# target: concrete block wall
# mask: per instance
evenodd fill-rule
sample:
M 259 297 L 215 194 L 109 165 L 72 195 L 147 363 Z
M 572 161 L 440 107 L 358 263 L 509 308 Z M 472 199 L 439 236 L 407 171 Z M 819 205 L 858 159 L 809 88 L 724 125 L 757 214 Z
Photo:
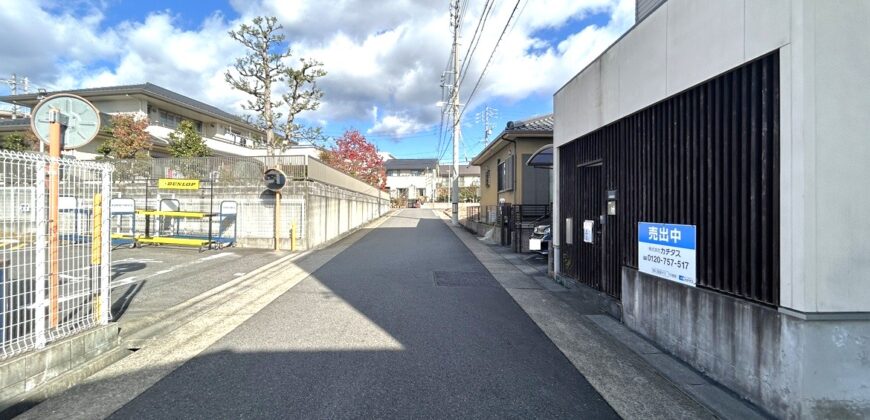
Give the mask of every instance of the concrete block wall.
M 283 190 L 281 202 L 280 248 L 291 249 L 291 230 L 295 227 L 296 250 L 309 249 L 328 242 L 384 214 L 388 202 L 385 194 L 380 207 L 377 202 L 377 198 L 358 194 L 327 185 L 313 182 L 291 182 Z M 190 191 L 162 191 L 152 188 L 147 191 L 148 207 L 157 208 L 161 199 L 178 199 L 182 211 L 218 211 L 221 201 L 234 201 L 238 203 L 238 212 L 235 223 L 214 224 L 214 234 L 220 233 L 226 237 L 236 234 L 237 246 L 256 248 L 272 248 L 274 244 L 275 221 L 274 214 L 275 198 L 258 185 L 243 185 L 239 186 L 215 186 L 212 198 L 208 190 Z M 135 199 L 138 209 L 146 206 L 146 188 L 141 184 L 128 184 L 120 183 L 115 185 L 114 197 Z M 181 223 L 181 233 L 204 233 L 209 228 L 205 220 L 183 219 Z M 137 230 L 140 234 L 144 229 L 144 217 L 137 216 Z
M 110 324 L 92 329 L 50 344 L 42 349 L 22 354 L 0 362 L 0 413 L 25 399 L 31 392 L 37 392 L 50 381 L 59 380 L 61 376 L 77 370 L 103 355 L 119 348 L 120 341 L 118 325 Z

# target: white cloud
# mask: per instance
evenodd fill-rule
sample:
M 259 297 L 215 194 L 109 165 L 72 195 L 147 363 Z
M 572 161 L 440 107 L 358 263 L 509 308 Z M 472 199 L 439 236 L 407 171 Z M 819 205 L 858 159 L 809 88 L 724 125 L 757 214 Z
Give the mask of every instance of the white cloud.
M 321 61 L 329 74 L 318 83 L 325 93 L 321 109 L 302 116 L 322 126 L 349 120 L 371 125 L 370 134 L 400 136 L 426 130 L 440 121 L 440 109 L 431 105 L 442 98 L 440 81 L 450 50 L 449 16 L 446 4 L 424 0 L 383 0 L 374 8 L 368 0 L 346 0 L 328 5 L 310 0 L 230 0 L 242 18 L 233 22 L 218 14 L 211 15 L 196 29 L 184 29 L 169 11 L 158 12 L 104 29 L 102 10 L 94 6 L 69 13 L 43 2 L 0 0 L 0 25 L 6 37 L 0 47 L 0 76 L 14 72 L 29 77 L 41 87 L 67 88 L 151 82 L 237 113 L 247 97 L 227 87 L 222 74 L 243 51 L 226 33 L 240 22 L 261 14 L 277 16 L 284 26 L 296 59 L 307 56 Z M 550 95 L 615 40 L 633 23 L 634 0 L 530 0 L 523 2 L 521 17 L 503 40 L 470 106 L 496 99 L 517 100 L 533 94 Z M 462 90 L 464 103 L 513 7 L 512 2 L 500 2 L 493 11 L 472 61 Z M 612 16 L 605 26 L 590 26 L 559 41 L 536 36 L 542 30 L 553 30 L 598 12 Z M 465 14 L 460 57 L 464 56 L 483 6 L 476 1 Z
M 368 134 L 376 135 L 399 136 L 405 136 L 411 134 L 418 133 L 426 129 L 427 125 L 420 122 L 413 118 L 401 115 L 388 115 L 375 122 L 373 126 L 365 132 Z

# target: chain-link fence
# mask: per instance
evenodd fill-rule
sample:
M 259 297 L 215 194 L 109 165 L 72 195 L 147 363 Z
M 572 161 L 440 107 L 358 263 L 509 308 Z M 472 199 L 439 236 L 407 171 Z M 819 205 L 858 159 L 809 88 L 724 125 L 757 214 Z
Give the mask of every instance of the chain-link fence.
M 37 154 L 0 151 L 0 359 L 41 347 L 49 342 L 109 321 L 109 304 L 110 242 L 108 198 L 111 194 L 111 165 L 52 158 Z

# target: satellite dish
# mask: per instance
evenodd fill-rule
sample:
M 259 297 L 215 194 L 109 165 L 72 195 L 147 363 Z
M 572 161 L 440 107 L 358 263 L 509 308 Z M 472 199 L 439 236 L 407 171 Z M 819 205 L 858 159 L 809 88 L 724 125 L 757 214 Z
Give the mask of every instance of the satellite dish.
M 285 186 L 287 179 L 285 174 L 281 170 L 277 169 L 269 169 L 264 172 L 264 179 L 265 187 L 269 190 L 274 192 L 278 192 Z
M 49 144 L 50 126 L 52 120 L 50 115 L 52 110 L 58 110 L 58 120 L 62 126 L 62 143 L 63 149 L 74 149 L 84 146 L 93 140 L 99 132 L 100 126 L 100 119 L 98 110 L 88 101 L 76 95 L 63 93 L 50 96 L 36 105 L 32 111 L 31 129 L 44 143 Z

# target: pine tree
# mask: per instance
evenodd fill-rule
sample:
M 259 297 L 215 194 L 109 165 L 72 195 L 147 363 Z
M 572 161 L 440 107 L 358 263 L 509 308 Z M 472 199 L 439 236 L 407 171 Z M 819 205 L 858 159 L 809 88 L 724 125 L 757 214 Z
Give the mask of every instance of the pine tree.
M 169 135 L 170 144 L 169 148 L 173 157 L 205 157 L 210 155 L 210 151 L 203 140 L 201 136 L 192 122 L 188 120 L 183 120 L 178 126 L 174 132 Z

